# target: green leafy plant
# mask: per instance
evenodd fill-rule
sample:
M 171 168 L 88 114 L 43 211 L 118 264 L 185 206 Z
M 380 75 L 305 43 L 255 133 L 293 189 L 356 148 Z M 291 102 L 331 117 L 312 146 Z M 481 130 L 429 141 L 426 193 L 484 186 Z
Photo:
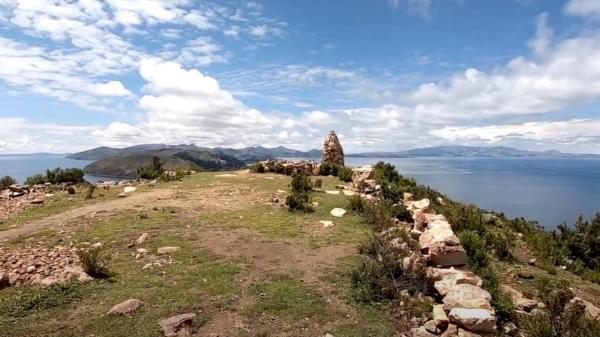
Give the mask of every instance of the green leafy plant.
M 137 169 L 137 177 L 141 179 L 156 179 L 162 176 L 165 170 L 163 169 L 164 163 L 157 155 L 152 158 L 152 162 L 147 165 L 142 166 Z
M 9 186 L 15 184 L 16 184 L 16 182 L 12 177 L 8 176 L 3 176 L 5 177 L 0 178 L 0 191 L 3 190 L 8 189 Z
M 111 276 L 111 274 L 109 271 L 109 267 L 110 255 L 104 251 L 103 247 L 96 247 L 98 248 L 91 247 L 93 248 L 79 250 L 77 253 L 79 260 L 82 265 L 83 269 L 86 273 L 92 277 L 97 278 L 107 278 Z
M 351 168 L 343 166 L 339 166 L 337 172 L 337 176 L 340 180 L 344 182 L 348 182 L 352 181 L 352 176 L 353 172 Z

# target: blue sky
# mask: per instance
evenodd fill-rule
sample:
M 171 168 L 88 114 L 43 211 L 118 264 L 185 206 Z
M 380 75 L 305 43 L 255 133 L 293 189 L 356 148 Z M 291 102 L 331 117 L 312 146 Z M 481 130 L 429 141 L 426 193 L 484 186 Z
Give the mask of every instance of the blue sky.
M 338 131 L 347 152 L 402 149 L 449 144 L 496 146 L 504 145 L 533 150 L 556 149 L 569 152 L 600 153 L 600 0 L 378 0 L 300 1 L 82 0 L 0 0 L 0 153 L 69 152 L 103 145 L 120 147 L 142 143 L 194 143 L 201 146 L 285 146 L 301 149 L 318 148 L 329 129 Z

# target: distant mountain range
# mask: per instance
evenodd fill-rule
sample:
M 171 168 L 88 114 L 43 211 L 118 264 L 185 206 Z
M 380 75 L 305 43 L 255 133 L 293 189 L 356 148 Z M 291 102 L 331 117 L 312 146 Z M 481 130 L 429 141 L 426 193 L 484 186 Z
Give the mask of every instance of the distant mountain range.
M 423 157 L 521 157 L 544 158 L 600 158 L 599 154 L 579 154 L 563 153 L 555 150 L 543 151 L 532 151 L 520 150 L 508 147 L 486 147 L 464 146 L 438 146 L 436 147 L 422 148 L 409 150 L 390 152 L 373 152 L 349 154 L 348 157 L 378 158 L 400 158 Z
M 143 144 L 125 148 L 100 147 L 93 149 L 68 155 L 68 159 L 91 160 L 96 161 L 84 168 L 85 173 L 112 176 L 135 176 L 137 168 L 150 162 L 153 156 L 158 156 L 165 162 L 166 169 L 214 170 L 245 168 L 246 164 L 263 160 L 281 158 L 321 158 L 322 152 L 318 150 L 302 151 L 290 149 L 283 147 L 267 148 L 259 146 L 239 149 L 225 148 L 208 148 L 189 145 Z M 600 158 L 598 154 L 570 154 L 552 150 L 540 152 L 520 150 L 508 147 L 441 146 L 435 147 L 389 152 L 372 152 L 348 154 L 347 157 L 377 158 L 445 157 L 505 157 L 538 158 Z

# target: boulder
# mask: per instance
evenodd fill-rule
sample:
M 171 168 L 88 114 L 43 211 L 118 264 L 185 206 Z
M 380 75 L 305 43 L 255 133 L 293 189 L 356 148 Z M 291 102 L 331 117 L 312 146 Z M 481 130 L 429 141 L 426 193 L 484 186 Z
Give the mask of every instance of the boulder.
M 496 318 L 492 311 L 484 309 L 456 308 L 453 308 L 448 315 L 451 322 L 465 328 L 470 331 L 475 332 L 491 333 L 496 331 Z
M 582 299 L 578 297 L 576 297 L 571 300 L 571 303 L 579 303 L 579 304 L 584 306 L 585 310 L 585 311 L 591 318 L 596 320 L 600 320 L 600 309 L 590 302 Z
M 326 138 L 324 143 L 323 150 L 323 158 L 322 162 L 325 164 L 329 164 L 344 165 L 344 154 L 343 149 L 335 132 L 332 130 Z
M 515 289 L 508 285 L 502 285 L 502 289 L 509 294 L 516 309 L 521 311 L 530 312 L 537 307 L 538 302 L 534 300 L 526 298 L 521 292 Z
M 441 268 L 429 267 L 427 271 L 427 277 L 434 282 L 434 287 L 441 296 L 446 296 L 449 291 L 455 286 L 461 284 L 470 284 L 476 286 L 481 287 L 483 283 L 481 279 L 471 271 L 467 270 L 455 269 L 454 267 L 448 268 Z
M 375 178 L 374 174 L 374 170 L 372 166 L 368 165 L 370 166 L 366 166 L 355 168 L 353 170 L 352 179 L 353 187 L 357 188 L 363 183 L 367 180 L 372 180 Z
M 346 212 L 347 211 L 341 208 L 335 208 L 330 211 L 330 214 L 335 217 L 342 217 Z
M 453 324 L 449 324 L 447 329 L 441 334 L 441 337 L 457 337 L 458 335 L 458 328 L 457 326 Z
M 38 196 L 36 197 L 32 200 L 29 202 L 32 204 L 41 204 L 45 203 L 45 198 L 41 196 Z
M 446 296 L 442 299 L 445 311 L 449 311 L 454 308 L 479 309 L 486 309 L 492 311 L 493 309 L 490 303 L 491 299 L 490 293 L 480 287 L 469 284 L 458 284 L 450 289 Z
M 462 246 L 449 246 L 445 244 L 437 243 L 429 248 L 429 252 L 431 263 L 435 265 L 445 267 L 466 265 L 468 260 L 467 254 Z
M 429 332 L 437 335 L 438 334 L 442 331 L 437 327 L 435 320 L 430 320 L 426 322 L 425 322 L 423 326 Z
M 421 200 L 415 201 L 409 201 L 405 204 L 408 210 L 423 210 L 427 209 L 430 205 L 430 200 L 426 198 Z
M 460 241 L 449 226 L 444 226 L 442 222 L 436 222 L 426 230 L 423 233 L 419 238 L 419 242 L 421 250 L 429 249 L 431 245 L 436 244 L 442 243 L 449 246 L 456 246 L 460 245 Z
M 170 254 L 180 250 L 180 247 L 174 246 L 164 246 L 166 247 L 161 247 L 157 249 L 157 254 L 161 255 Z
M 116 305 L 111 308 L 107 313 L 107 315 L 129 315 L 133 313 L 139 309 L 144 303 L 142 301 L 135 299 L 129 299 Z
M 159 321 L 159 325 L 161 328 L 165 337 L 190 337 L 192 334 L 192 326 L 193 320 L 196 315 L 195 313 L 187 313 L 178 315 Z

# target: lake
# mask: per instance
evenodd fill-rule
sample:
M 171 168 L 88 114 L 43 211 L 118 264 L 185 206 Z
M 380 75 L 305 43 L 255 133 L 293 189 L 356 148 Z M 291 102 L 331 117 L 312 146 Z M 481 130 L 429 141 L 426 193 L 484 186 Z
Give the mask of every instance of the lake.
M 484 209 L 501 211 L 510 217 L 522 217 L 538 221 L 548 229 L 553 229 L 563 221 L 573 225 L 580 213 L 589 218 L 600 211 L 600 159 L 549 159 L 527 158 L 439 158 L 346 158 L 348 164 L 352 165 L 373 164 L 381 160 L 394 164 L 401 174 L 416 179 L 418 183 L 430 186 L 456 200 L 475 204 Z
M 58 167 L 67 168 L 82 168 L 93 161 L 69 159 L 61 155 L 43 154 L 39 155 L 0 155 L 0 177 L 8 175 L 14 178 L 17 182 L 22 183 L 30 176 L 41 173 L 45 173 L 46 169 Z M 95 182 L 99 180 L 113 180 L 118 181 L 122 179 L 91 175 L 85 175 L 85 179 L 91 182 Z
M 485 209 L 501 211 L 511 217 L 522 217 L 538 221 L 550 230 L 565 221 L 570 224 L 574 223 L 580 213 L 590 218 L 600 210 L 600 159 L 542 159 L 518 158 L 346 158 L 348 164 L 353 165 L 373 164 L 381 160 L 393 164 L 402 175 L 414 178 L 421 184 L 428 185 L 456 200 L 473 203 Z M 57 155 L 0 155 L 0 176 L 9 175 L 22 183 L 27 177 L 58 166 L 82 168 L 91 161 L 73 160 Z M 87 180 L 94 182 L 99 179 L 110 180 L 119 180 L 114 178 L 85 175 Z

